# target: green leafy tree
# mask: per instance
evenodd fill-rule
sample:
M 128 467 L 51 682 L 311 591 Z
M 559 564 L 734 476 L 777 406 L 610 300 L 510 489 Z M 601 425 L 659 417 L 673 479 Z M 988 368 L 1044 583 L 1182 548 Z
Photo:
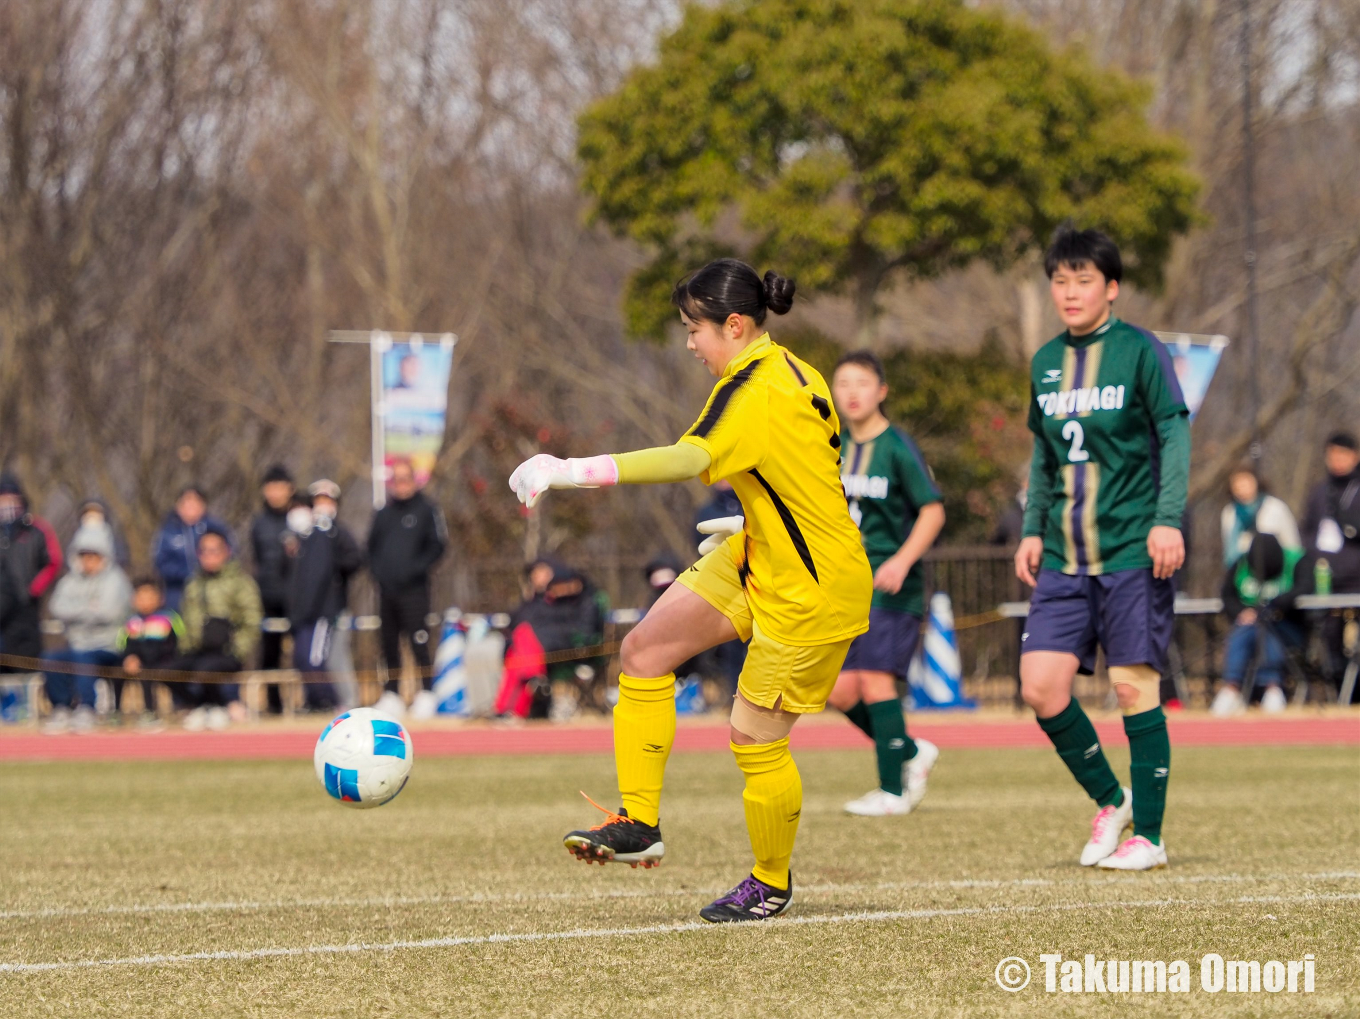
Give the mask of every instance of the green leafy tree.
M 807 288 L 848 293 L 854 301 L 861 340 L 870 337 L 880 290 L 896 272 L 926 278 L 981 258 L 1001 268 L 1043 241 L 1065 219 L 1102 226 L 1121 244 L 1134 282 L 1156 285 L 1173 237 L 1193 224 L 1197 184 L 1181 144 L 1150 129 L 1143 114 L 1149 94 L 1143 85 L 1091 64 L 1079 53 L 1055 53 L 1040 35 L 992 10 L 973 9 L 956 0 L 746 0 L 714 6 L 689 6 L 679 27 L 661 42 L 658 60 L 631 73 L 616 92 L 590 106 L 579 119 L 579 154 L 597 219 L 640 243 L 652 257 L 631 279 L 625 300 L 629 327 L 636 335 L 659 336 L 671 312 L 666 302 L 675 279 L 716 254 L 738 252 L 796 277 Z

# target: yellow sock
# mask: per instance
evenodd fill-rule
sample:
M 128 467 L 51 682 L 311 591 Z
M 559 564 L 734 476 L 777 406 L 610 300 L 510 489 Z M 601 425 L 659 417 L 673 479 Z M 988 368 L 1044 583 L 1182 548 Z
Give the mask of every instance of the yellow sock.
M 660 677 L 640 678 L 621 674 L 619 678 L 619 701 L 613 711 L 615 759 L 622 804 L 629 817 L 654 827 L 658 822 L 660 799 L 666 763 L 675 737 L 676 715 L 674 695 L 675 677 L 672 672 Z
M 756 862 L 752 872 L 758 880 L 778 888 L 788 888 L 789 867 L 802 806 L 802 788 L 800 775 L 789 751 L 788 737 L 770 744 L 744 745 L 730 744 L 736 759 L 747 780 L 743 797 L 749 836 Z

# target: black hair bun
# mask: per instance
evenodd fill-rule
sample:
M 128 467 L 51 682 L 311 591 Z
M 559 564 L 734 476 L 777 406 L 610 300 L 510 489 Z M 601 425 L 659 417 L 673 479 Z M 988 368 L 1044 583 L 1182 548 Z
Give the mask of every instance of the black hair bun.
M 768 309 L 778 315 L 785 314 L 791 309 L 796 289 L 796 281 L 781 276 L 773 271 L 768 271 L 763 277 L 763 288 L 765 303 Z

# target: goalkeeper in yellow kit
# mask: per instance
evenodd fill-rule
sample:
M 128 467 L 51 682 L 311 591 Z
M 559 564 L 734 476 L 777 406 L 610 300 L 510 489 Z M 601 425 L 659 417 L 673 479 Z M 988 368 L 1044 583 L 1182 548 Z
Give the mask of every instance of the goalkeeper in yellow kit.
M 595 827 L 567 834 L 565 844 L 581 861 L 655 866 L 665 854 L 658 818 L 664 769 L 675 735 L 674 668 L 702 650 L 737 638 L 750 643 L 731 717 L 731 748 L 746 779 L 743 800 L 755 862 L 751 875 L 699 914 L 711 922 L 758 920 L 781 914 L 792 898 L 790 862 L 801 810 L 802 786 L 787 740 L 798 715 L 822 711 L 853 638 L 867 630 L 873 579 L 858 530 L 850 518 L 840 477 L 840 425 L 821 374 L 772 341 L 762 327 L 768 311 L 783 315 L 791 307 L 795 283 L 772 272 L 762 278 L 747 264 L 725 258 L 711 263 L 677 285 L 673 297 L 688 332 L 687 346 L 719 380 L 697 422 L 674 446 L 564 461 L 541 453 L 520 465 L 509 481 L 521 501 L 532 507 L 548 488 L 592 488 L 618 484 L 729 480 L 741 501 L 745 516 L 710 522 L 703 558 L 680 576 L 623 642 L 619 697 L 614 713 L 614 744 L 622 808 Z

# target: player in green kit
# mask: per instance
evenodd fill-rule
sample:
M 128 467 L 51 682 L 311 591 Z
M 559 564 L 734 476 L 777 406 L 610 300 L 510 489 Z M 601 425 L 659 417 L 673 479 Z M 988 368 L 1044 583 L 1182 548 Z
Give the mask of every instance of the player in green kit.
M 874 576 L 868 632 L 854 639 L 829 701 L 874 741 L 879 775 L 879 787 L 844 806 L 847 812 L 864 817 L 908 814 L 925 796 L 927 779 L 940 753 L 932 742 L 908 737 L 896 681 L 904 680 L 918 641 L 924 611 L 922 558 L 944 526 L 945 514 L 939 490 L 916 444 L 881 413 L 881 404 L 888 392 L 882 363 L 874 353 L 864 351 L 846 354 L 834 367 L 832 394 L 845 427 L 841 436 L 842 478 L 852 518 L 859 528 Z
M 1017 577 L 1035 588 L 1022 641 L 1021 693 L 1072 774 L 1099 807 L 1080 863 L 1121 870 L 1144 870 L 1166 866 L 1167 856 L 1161 833 L 1171 749 L 1158 693 L 1174 622 L 1173 574 L 1184 562 L 1184 543 L 1179 527 L 1187 497 L 1190 450 L 1189 414 L 1168 351 L 1154 335 L 1112 315 L 1123 269 L 1118 249 L 1106 234 L 1061 227 L 1044 258 L 1052 298 L 1066 330 L 1033 356 L 1029 426 L 1035 437 L 1023 539 L 1015 557 Z M 1131 785 L 1122 788 L 1107 761 L 1093 726 L 1070 690 L 1076 673 L 1093 671 L 1097 647 L 1102 646 L 1130 745 Z M 1132 822 L 1133 836 L 1121 842 L 1122 831 Z

